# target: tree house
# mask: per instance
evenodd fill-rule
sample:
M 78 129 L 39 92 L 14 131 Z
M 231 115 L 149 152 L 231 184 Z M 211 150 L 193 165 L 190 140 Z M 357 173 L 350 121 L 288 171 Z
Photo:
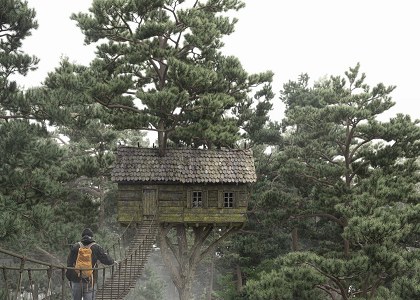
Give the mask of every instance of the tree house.
M 112 180 L 118 183 L 118 222 L 125 224 L 133 220 L 137 222 L 153 218 L 159 223 L 181 223 L 194 225 L 209 224 L 241 226 L 246 220 L 247 205 L 250 195 L 250 185 L 256 181 L 256 176 L 254 162 L 251 150 L 241 150 L 237 149 L 221 150 L 186 149 L 165 149 L 165 156 L 160 156 L 158 148 L 118 147 L 116 162 L 112 172 Z

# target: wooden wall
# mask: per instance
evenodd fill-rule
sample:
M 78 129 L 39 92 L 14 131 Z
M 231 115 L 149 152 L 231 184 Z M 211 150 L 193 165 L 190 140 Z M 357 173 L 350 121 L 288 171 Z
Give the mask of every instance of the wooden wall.
M 250 193 L 248 185 L 230 185 L 226 184 L 222 185 L 207 184 L 205 185 L 177 185 L 171 184 L 161 185 L 119 184 L 118 215 L 119 222 L 128 223 L 134 218 L 135 221 L 140 221 L 144 218 L 152 218 L 156 211 L 159 222 L 178 223 L 189 223 L 193 224 L 208 223 L 226 224 L 233 223 L 244 223 L 246 220 L 246 215 L 247 205 Z M 224 192 L 234 192 L 234 208 L 223 208 L 223 198 Z M 202 191 L 202 196 L 203 206 L 198 208 L 191 205 L 192 202 L 191 197 L 193 191 Z

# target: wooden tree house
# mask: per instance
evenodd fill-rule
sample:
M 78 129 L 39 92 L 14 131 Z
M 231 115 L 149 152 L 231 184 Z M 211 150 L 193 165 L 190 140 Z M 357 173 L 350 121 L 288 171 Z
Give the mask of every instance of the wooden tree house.
M 124 224 L 132 221 L 139 222 L 154 218 L 156 223 L 181 223 L 191 225 L 213 224 L 217 225 L 242 226 L 246 219 L 247 206 L 250 195 L 250 184 L 256 181 L 255 167 L 251 150 L 214 150 L 192 149 L 166 149 L 164 156 L 160 156 L 158 148 L 119 147 L 115 166 L 112 172 L 112 180 L 118 183 L 118 221 Z

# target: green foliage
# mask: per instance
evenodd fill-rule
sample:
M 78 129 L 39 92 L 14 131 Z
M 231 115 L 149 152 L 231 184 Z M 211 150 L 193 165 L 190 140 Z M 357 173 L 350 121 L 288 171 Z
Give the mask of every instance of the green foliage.
M 13 74 L 25 74 L 36 67 L 38 60 L 19 51 L 22 41 L 36 27 L 35 14 L 24 1 L 0 0 L 2 24 L 0 46 L 0 187 L 0 240 L 3 246 L 23 252 L 42 251 L 45 246 L 60 257 L 67 253 L 67 244 L 78 240 L 83 227 L 92 227 L 105 247 L 111 246 L 119 229 L 114 218 L 116 191 L 109 177 L 117 143 L 147 146 L 142 130 L 158 130 L 160 146 L 168 139 L 173 145 L 197 147 L 232 147 L 245 141 L 253 147 L 258 175 L 248 215 L 248 223 L 240 234 L 220 245 L 215 265 L 221 275 L 214 296 L 223 299 L 322 299 L 333 294 L 348 299 L 354 297 L 377 299 L 416 299 L 420 297 L 419 237 L 420 233 L 419 177 L 420 135 L 419 122 L 399 114 L 385 123 L 376 118 L 394 105 L 390 95 L 395 88 L 380 84 L 370 87 L 358 64 L 340 76 L 332 76 L 311 85 L 307 74 L 284 85 L 280 99 L 287 105 L 283 124 L 271 123 L 267 115 L 272 107 L 271 72 L 248 74 L 236 57 L 222 55 L 223 38 L 233 32 L 236 19 L 230 19 L 226 13 L 244 7 L 241 1 L 198 1 L 194 7 L 188 1 L 136 1 L 96 0 L 88 13 L 79 13 L 72 16 L 84 34 L 87 43 L 97 43 L 97 58 L 88 66 L 75 65 L 64 59 L 45 81 L 45 86 L 24 92 L 9 77 Z M 149 279 L 137 292 L 136 299 L 162 299 L 162 283 L 151 273 Z M 234 268 L 246 284 L 243 290 L 238 289 L 231 274 Z M 46 121 L 57 129 L 53 134 L 47 130 Z M 267 145 L 275 145 L 269 154 L 265 152 Z M 289 239 L 292 232 L 296 234 L 295 244 Z
M 406 251 L 418 248 L 419 196 L 417 187 L 419 180 L 420 128 L 417 121 L 413 121 L 407 116 L 399 115 L 384 124 L 375 118 L 393 105 L 390 95 L 394 88 L 379 84 L 371 88 L 365 82 L 366 75 L 359 73 L 359 64 L 345 73 L 346 77 L 334 76 L 309 86 L 309 77 L 303 74 L 297 81 L 285 84 L 281 97 L 286 105 L 286 117 L 282 123 L 283 137 L 280 144 L 268 155 L 260 154 L 256 155 L 259 178 L 251 222 L 255 216 L 261 231 L 273 234 L 268 228 L 274 228 L 278 235 L 296 230 L 299 250 L 308 250 L 299 254 L 287 254 L 276 267 L 259 262 L 255 272 L 248 272 L 249 279 L 246 285 L 246 293 L 253 299 L 313 299 L 333 293 L 346 297 L 378 297 L 382 295 L 384 299 L 411 299 L 416 297 L 416 279 L 401 274 L 412 271 L 409 266 L 419 251 Z M 253 243 L 266 248 L 271 239 L 263 239 L 259 231 Z M 288 243 L 278 243 L 277 256 L 288 249 Z M 298 275 L 315 276 L 315 281 Z M 242 251 L 248 247 L 242 246 L 235 251 Z M 256 250 L 256 257 L 261 257 L 261 251 Z M 407 295 L 402 291 L 405 284 Z M 302 294 L 293 295 L 296 291 Z
M 237 297 L 239 297 L 234 284 L 235 282 L 233 275 L 230 273 L 223 273 L 223 274 L 217 277 L 216 287 L 214 292 L 212 293 L 212 297 L 217 300 L 221 299 L 226 300 L 234 300 L 239 298 Z
M 3 155 L 0 159 L 0 239 L 4 247 L 30 255 L 36 252 L 59 259 L 67 254 L 67 245 L 80 239 L 80 231 L 87 226 L 94 229 L 96 238 L 107 248 L 111 245 L 119 229 L 114 218 L 116 211 L 116 191 L 109 177 L 117 143 L 146 146 L 147 142 L 138 130 L 147 129 L 158 131 L 160 145 L 168 139 L 175 145 L 198 147 L 232 147 L 241 139 L 250 140 L 258 135 L 260 144 L 275 135 L 277 123 L 266 126 L 273 96 L 271 89 L 272 72 L 248 75 L 237 58 L 222 55 L 223 37 L 233 32 L 237 20 L 227 17 L 229 11 L 240 9 L 244 4 L 239 1 L 206 1 L 193 6 L 184 1 L 94 1 L 89 14 L 73 15 L 89 43 L 98 42 L 97 57 L 88 67 L 72 64 L 66 59 L 46 78 L 44 86 L 21 92 L 7 76 L 14 72 L 24 75 L 36 66 L 37 59 L 19 52 L 21 40 L 36 28 L 35 12 L 19 1 L 2 1 L 1 19 L 18 29 L 7 38 L 2 39 L 0 55 L 1 73 L 7 75 L 0 78 L 0 118 L 8 122 L 0 124 L 0 148 Z M 161 283 L 152 279 L 142 291 L 144 299 L 161 299 Z
M 164 300 L 164 293 L 165 283 L 158 277 L 156 273 L 146 267 L 144 276 L 145 275 L 146 279 L 138 284 L 130 293 L 125 299 L 131 300 L 129 299 L 138 300 Z
M 215 1 L 199 2 L 195 5 L 185 1 L 162 1 L 154 2 L 105 0 L 93 2 L 89 13 L 80 13 L 71 15 L 84 34 L 86 43 L 97 43 L 97 57 L 88 68 L 71 64 L 64 60 L 59 68 L 46 79 L 46 90 L 51 99 L 61 99 L 51 109 L 51 115 L 56 115 L 57 122 L 63 115 L 70 119 L 76 115 L 78 119 L 87 120 L 92 110 L 98 112 L 102 121 L 119 129 L 156 130 L 159 134 L 159 146 L 165 148 L 167 139 L 178 145 L 197 147 L 232 146 L 241 138 L 240 128 L 244 130 L 244 138 L 257 135 L 268 121 L 267 113 L 271 108 L 270 100 L 274 97 L 271 91 L 272 72 L 248 75 L 237 58 L 221 55 L 222 38 L 232 33 L 237 19 L 230 19 L 225 13 L 242 8 L 244 4 L 239 1 Z M 66 112 L 68 106 L 78 107 L 77 112 Z M 254 100 L 247 95 L 256 89 Z
M 274 270 L 268 273 L 262 272 L 258 281 L 251 280 L 247 283 L 245 299 L 272 300 L 289 300 L 297 299 L 308 300 L 325 299 L 319 291 L 313 289 L 316 283 L 321 280 L 317 280 L 317 274 L 309 269 L 303 267 L 299 268 L 289 267 L 284 267 L 279 270 L 280 271 Z
M 5 119 L 9 115 L 17 114 L 26 116 L 31 113 L 30 103 L 24 97 L 15 81 L 11 81 L 10 77 L 17 74 L 26 75 L 28 71 L 34 70 L 38 61 L 37 57 L 30 56 L 22 52 L 20 48 L 25 37 L 31 35 L 31 31 L 39 26 L 35 20 L 35 14 L 34 10 L 28 7 L 26 2 L 18 0 L 1 0 L 0 3 L 1 10 L 0 15 L 1 24 L 0 33 L 0 119 Z
M 106 130 L 105 126 L 98 124 L 98 115 L 101 111 L 92 107 L 85 107 L 80 104 L 70 108 L 63 105 L 63 101 L 77 98 L 69 93 L 61 99 L 56 92 L 50 94 L 43 88 L 35 88 L 25 92 L 20 91 L 16 84 L 7 80 L 10 74 L 25 74 L 36 66 L 37 60 L 26 55 L 19 49 L 22 40 L 36 28 L 35 12 L 22 1 L 1 1 L 2 36 L 0 51 L 1 84 L 0 89 L 0 120 L 6 121 L 0 124 L 0 203 L 1 210 L 0 214 L 1 224 L 0 238 L 3 247 L 16 250 L 20 253 L 33 253 L 48 250 L 52 256 L 62 257 L 67 254 L 67 244 L 79 239 L 82 228 L 77 227 L 97 224 L 98 218 L 98 206 L 91 194 L 87 193 L 78 183 L 89 177 L 109 174 L 109 167 L 113 160 L 112 151 L 115 147 L 118 134 Z M 55 139 L 51 132 L 51 126 L 47 128 L 45 118 L 49 118 L 49 125 L 61 125 Z M 74 142 L 71 146 L 63 145 L 63 133 L 68 140 L 70 136 Z M 92 157 L 92 144 L 100 154 Z M 90 181 L 95 185 L 99 183 Z
M 54 168 L 46 170 L 46 166 L 55 160 L 59 152 L 47 138 L 48 134 L 45 129 L 20 118 L 28 118 L 32 115 L 31 106 L 14 81 L 9 81 L 12 75 L 24 75 L 36 66 L 37 59 L 24 53 L 20 49 L 23 39 L 31 34 L 31 30 L 37 28 L 34 11 L 28 7 L 26 2 L 11 0 L 1 0 L 0 4 L 2 8 L 0 14 L 1 25 L 0 32 L 0 166 L 0 219 L 1 224 L 0 239 L 4 246 L 6 241 L 19 242 L 16 236 L 26 231 L 28 225 L 36 225 L 42 230 L 46 225 L 43 218 L 51 215 L 48 206 L 41 203 L 43 197 L 49 198 L 57 192 L 56 180 L 47 180 L 54 172 Z M 44 178 L 44 171 L 48 171 Z
M 2 212 L 2 220 L 5 226 L 2 231 L 2 240 L 6 241 L 10 239 L 14 240 L 19 235 L 27 235 L 30 240 L 43 240 L 51 238 L 51 231 L 57 218 L 56 212 L 60 210 L 66 192 L 61 182 L 67 178 L 61 167 L 61 160 L 63 153 L 59 146 L 49 139 L 47 131 L 40 126 L 21 120 L 0 125 L 0 150 L 3 154 L 0 158 L 0 189 Z M 31 242 L 21 240 L 15 247 L 28 247 Z

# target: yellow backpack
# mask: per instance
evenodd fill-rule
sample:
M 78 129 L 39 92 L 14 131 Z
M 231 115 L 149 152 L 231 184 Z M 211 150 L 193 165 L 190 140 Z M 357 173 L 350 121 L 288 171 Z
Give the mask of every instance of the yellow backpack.
M 92 281 L 93 283 L 93 279 L 92 260 L 92 251 L 91 246 L 95 244 L 96 243 L 92 243 L 86 246 L 79 242 L 80 247 L 79 248 L 75 266 L 77 275 L 83 279 L 88 279 Z M 86 269 L 90 269 L 91 270 L 86 270 Z

